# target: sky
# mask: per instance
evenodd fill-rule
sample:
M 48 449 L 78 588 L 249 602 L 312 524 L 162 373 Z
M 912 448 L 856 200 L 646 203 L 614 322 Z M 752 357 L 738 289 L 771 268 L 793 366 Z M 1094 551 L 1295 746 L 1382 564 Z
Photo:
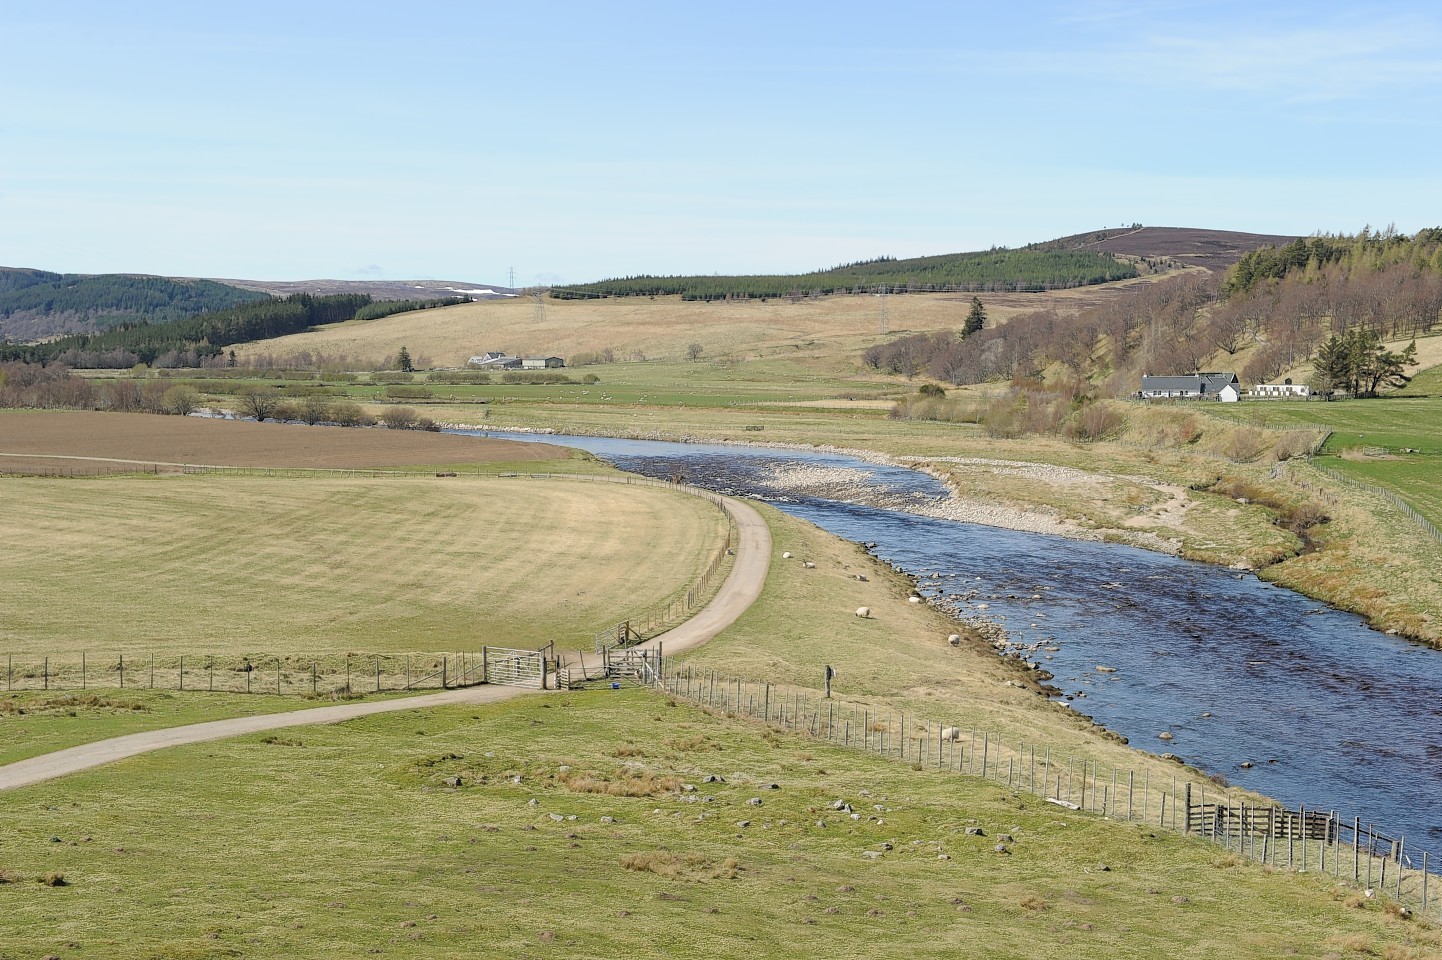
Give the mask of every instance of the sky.
M 4 0 L 0 5 L 0 264 L 72 272 L 129 272 L 256 279 L 444 279 L 496 284 L 563 284 L 643 273 L 795 273 L 883 255 L 903 257 L 1011 246 L 1132 222 L 1299 235 L 1395 225 L 1405 233 L 1442 223 L 1442 12 L 1434 3 L 1169 2 L 797 2 L 659 3 L 327 2 L 250 0 L 242 4 Z

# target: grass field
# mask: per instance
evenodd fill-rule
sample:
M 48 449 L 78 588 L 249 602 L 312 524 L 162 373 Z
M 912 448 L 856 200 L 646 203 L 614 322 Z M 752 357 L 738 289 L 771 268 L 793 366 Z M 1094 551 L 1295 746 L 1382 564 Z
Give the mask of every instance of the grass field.
M 379 360 L 406 347 L 412 356 L 427 358 L 433 366 L 456 367 L 485 350 L 503 350 L 518 355 L 570 355 L 611 348 L 621 360 L 636 357 L 682 361 L 690 343 L 701 343 L 706 358 L 738 360 L 759 357 L 825 357 L 828 367 L 851 370 L 865 346 L 880 339 L 882 300 L 873 296 L 837 296 L 791 302 L 779 298 L 765 301 L 685 302 L 675 297 L 561 301 L 545 300 L 543 320 L 537 318 L 534 304 L 528 300 L 488 301 L 361 322 L 351 322 L 235 348 L 242 361 L 264 354 L 293 354 L 301 351 Z M 890 332 L 959 328 L 970 306 L 970 294 L 911 294 L 886 297 L 887 325 Z M 1107 301 L 1131 284 L 1154 282 L 1155 277 L 1115 284 L 1033 294 L 982 294 L 990 317 L 997 321 L 1017 313 L 1054 307 L 1071 311 Z
M 1203 842 L 1066 811 L 1004 789 L 852 753 L 710 715 L 642 692 L 596 691 L 473 708 L 402 714 L 176 749 L 0 796 L 0 861 L 10 882 L 0 885 L 6 933 L 0 957 L 76 956 L 185 957 L 475 956 L 674 957 L 748 956 L 989 957 L 1434 957 L 1438 934 L 1315 876 L 1284 876 L 1231 858 Z M 843 798 L 866 815 L 854 821 L 827 808 Z M 63 873 L 64 887 L 39 881 Z
M 0 692 L 0 765 L 93 741 L 140 732 L 234 717 L 282 712 L 329 704 L 324 700 L 310 702 L 262 694 L 204 694 L 145 689 Z
M 589 647 L 596 631 L 683 594 L 725 538 L 726 519 L 709 501 L 658 488 L 577 481 L 482 477 L 366 479 L 162 476 L 73 480 L 13 479 L 1 481 L 6 509 L 0 513 L 0 583 L 0 653 L 167 651 L 200 654 L 479 650 L 481 645 Z

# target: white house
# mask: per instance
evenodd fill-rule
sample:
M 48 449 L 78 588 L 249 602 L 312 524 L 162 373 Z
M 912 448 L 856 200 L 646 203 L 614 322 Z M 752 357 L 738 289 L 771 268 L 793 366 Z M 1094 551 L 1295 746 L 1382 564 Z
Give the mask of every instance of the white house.
M 1294 384 L 1289 377 L 1281 383 L 1253 385 L 1248 392 L 1248 396 L 1263 398 L 1288 398 L 1292 397 L 1303 398 L 1309 397 L 1311 393 L 1310 386 L 1303 384 Z
M 1187 375 L 1143 376 L 1139 396 L 1146 399 L 1215 399 L 1224 402 L 1236 402 L 1240 395 L 1239 381 L 1234 373 L 1204 372 Z
M 536 356 L 522 358 L 521 365 L 522 369 L 529 370 L 535 370 L 553 368 L 561 368 L 565 366 L 563 358 L 551 356 L 543 357 Z

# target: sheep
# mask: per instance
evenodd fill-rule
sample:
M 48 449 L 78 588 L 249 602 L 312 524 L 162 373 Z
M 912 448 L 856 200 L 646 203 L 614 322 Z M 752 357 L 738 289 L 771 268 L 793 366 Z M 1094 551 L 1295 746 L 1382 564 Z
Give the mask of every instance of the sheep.
M 783 559 L 792 559 L 792 553 L 788 551 L 782 554 Z
M 866 606 L 856 608 L 855 616 L 863 619 L 870 618 L 871 612 L 870 608 Z
M 961 737 L 961 732 L 959 728 L 955 727 L 942 727 L 940 734 L 941 741 L 960 741 Z
M 947 637 L 948 643 L 952 646 L 959 646 L 961 642 L 961 638 L 959 634 L 952 634 Z

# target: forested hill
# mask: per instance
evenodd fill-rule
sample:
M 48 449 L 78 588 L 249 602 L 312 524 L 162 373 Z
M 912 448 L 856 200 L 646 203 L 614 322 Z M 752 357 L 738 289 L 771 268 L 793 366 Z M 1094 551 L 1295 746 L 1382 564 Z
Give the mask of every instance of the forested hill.
M 1038 291 L 1096 284 L 1139 276 L 1137 267 L 1108 253 L 1083 250 L 1042 249 L 1031 247 L 1013 250 L 1002 248 L 981 252 L 944 255 L 901 260 L 887 257 L 847 264 L 806 274 L 743 276 L 636 276 L 552 289 L 549 294 L 556 299 L 637 296 L 678 295 L 685 300 L 800 298 L 840 293 L 876 292 L 884 288 L 893 292 L 1003 292 Z
M 62 274 L 40 270 L 0 267 L 0 340 L 21 341 L 50 337 L 60 334 L 99 331 L 121 323 L 162 323 L 269 298 L 266 294 L 205 280 L 117 274 L 90 275 Z
M 372 302 L 365 294 L 344 294 L 322 297 L 299 294 L 281 299 L 268 297 L 227 309 L 160 323 L 125 322 L 98 333 L 68 336 L 43 343 L 24 345 L 0 345 L 0 359 L 46 363 L 57 361 L 73 367 L 125 368 L 140 362 L 162 367 L 199 367 L 220 358 L 226 346 L 300 332 L 310 327 L 354 319 L 358 311 Z

